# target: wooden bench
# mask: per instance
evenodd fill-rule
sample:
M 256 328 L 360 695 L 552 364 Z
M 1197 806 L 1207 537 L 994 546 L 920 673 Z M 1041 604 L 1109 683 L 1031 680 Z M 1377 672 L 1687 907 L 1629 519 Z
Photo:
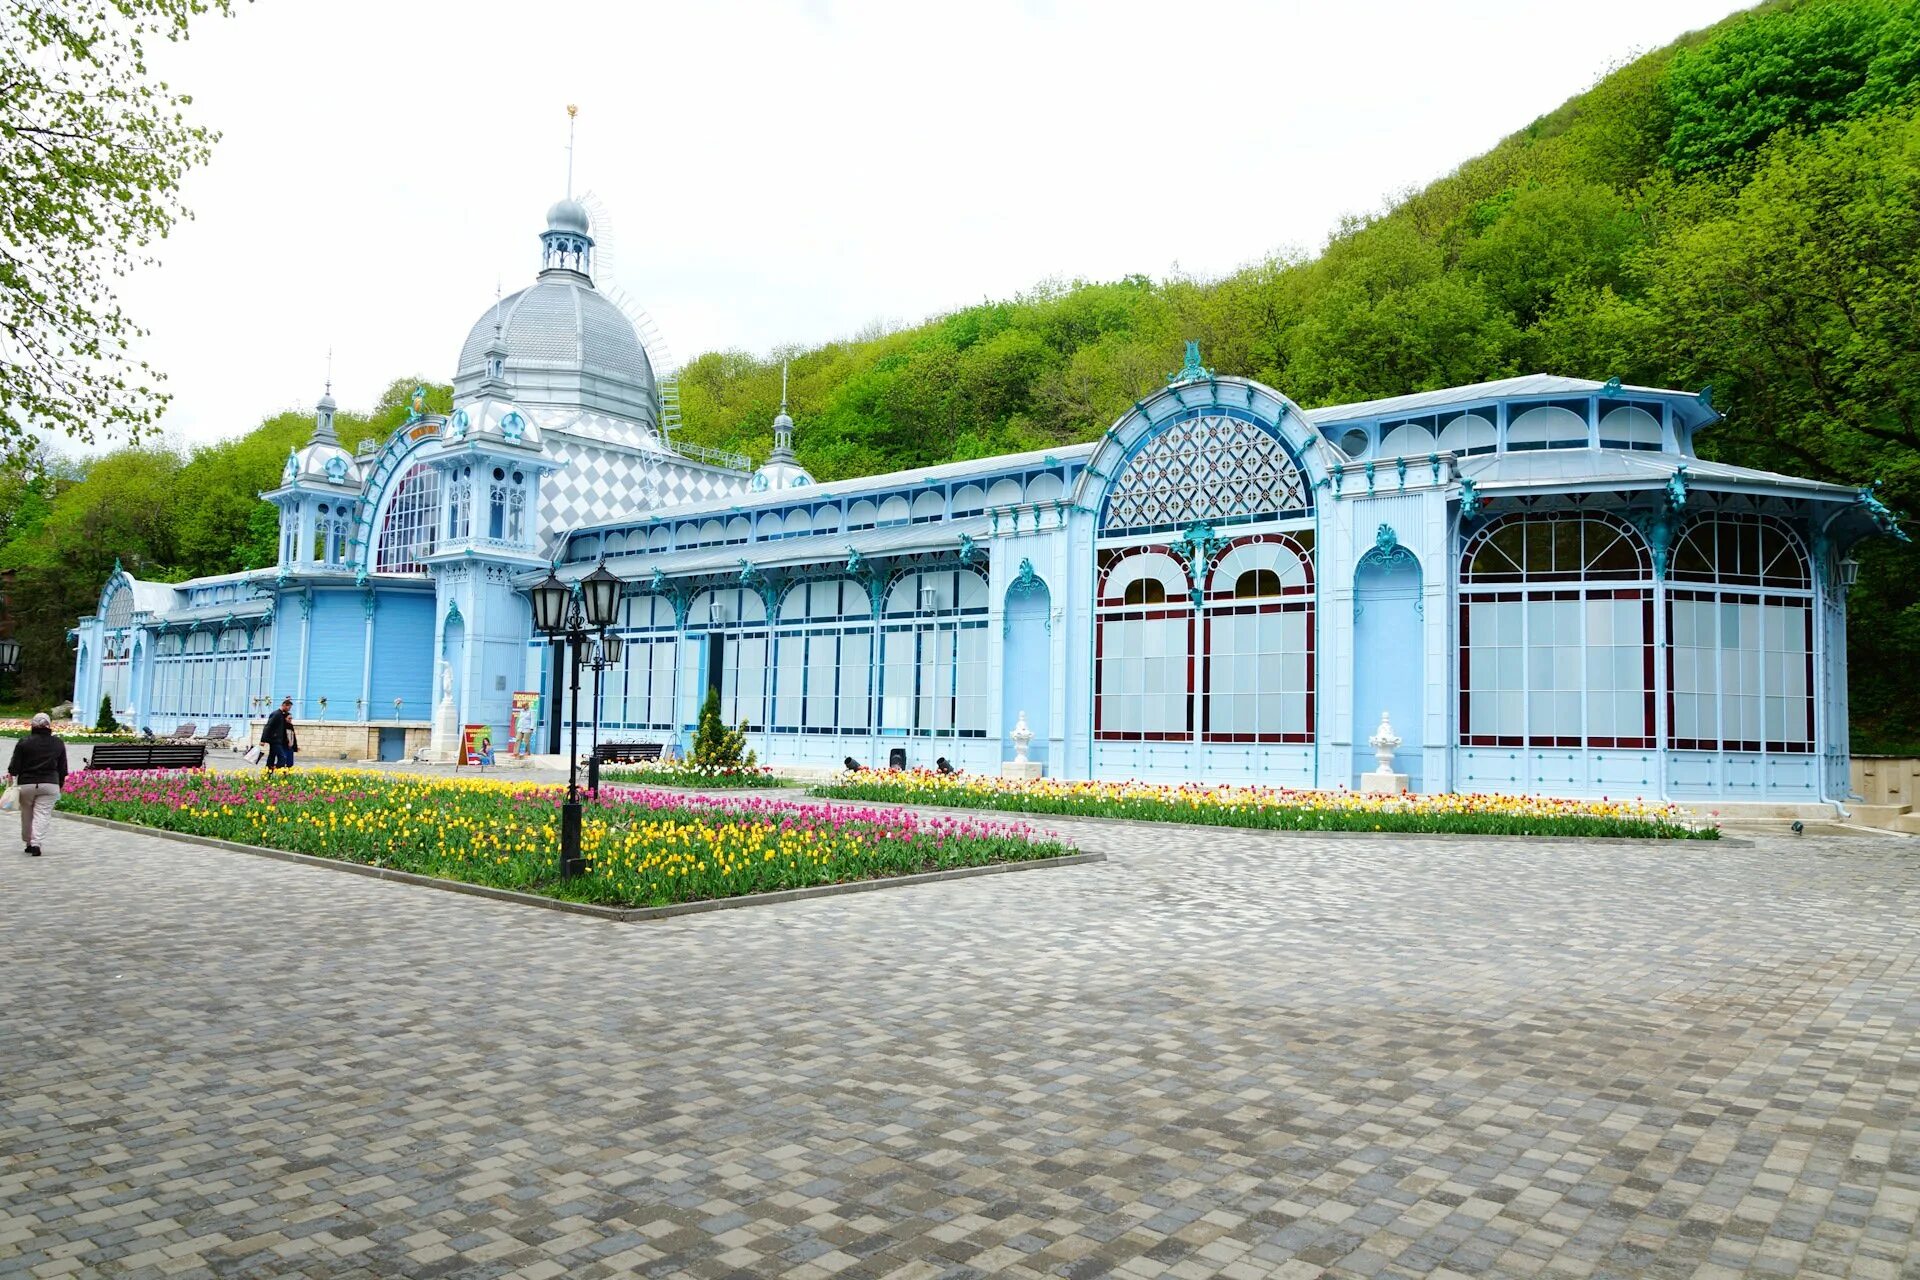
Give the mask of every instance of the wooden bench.
M 600 743 L 593 756 L 599 763 L 629 763 L 657 761 L 662 757 L 663 744 L 657 743 Z
M 89 769 L 110 771 L 172 769 L 200 769 L 205 767 L 207 751 L 205 743 L 176 743 L 162 740 L 126 743 L 99 743 L 91 747 L 87 765 Z

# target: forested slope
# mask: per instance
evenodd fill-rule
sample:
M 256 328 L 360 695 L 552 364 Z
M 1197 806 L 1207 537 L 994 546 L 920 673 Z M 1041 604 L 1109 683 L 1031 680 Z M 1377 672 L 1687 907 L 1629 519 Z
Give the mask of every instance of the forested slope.
M 1345 223 L 1317 256 L 1266 261 L 1223 279 L 1045 284 L 1013 300 L 972 306 L 907 330 L 757 357 L 733 351 L 702 355 L 682 371 L 684 438 L 764 455 L 779 394 L 779 358 L 791 356 L 800 457 L 823 479 L 1091 438 L 1177 364 L 1184 339 L 1199 338 L 1210 367 L 1271 382 L 1308 407 L 1538 371 L 1696 388 L 1710 382 L 1727 421 L 1701 438 L 1712 457 L 1850 483 L 1876 481 L 1895 510 L 1920 511 L 1920 7 L 1890 0 L 1806 0 L 1765 5 L 1637 59 L 1456 171 L 1378 215 Z M 43 511 L 0 529 L 0 567 L 18 567 L 14 602 L 34 606 L 36 676 L 44 689 L 61 686 L 51 627 L 86 608 L 115 552 L 142 556 L 151 577 L 235 569 L 258 550 L 248 513 L 305 424 L 296 416 L 273 419 L 245 439 L 185 461 L 135 452 L 103 460 Z M 1856 739 L 1920 734 L 1920 627 L 1920 561 L 1911 547 L 1870 543 L 1852 607 Z

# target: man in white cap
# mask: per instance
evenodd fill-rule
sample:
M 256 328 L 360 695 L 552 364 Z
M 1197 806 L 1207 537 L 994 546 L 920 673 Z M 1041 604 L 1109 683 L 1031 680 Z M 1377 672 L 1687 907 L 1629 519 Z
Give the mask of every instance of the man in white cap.
M 62 739 L 52 733 L 50 716 L 40 712 L 32 718 L 29 735 L 16 743 L 8 769 L 8 776 L 17 784 L 22 837 L 27 855 L 41 857 L 41 845 L 69 769 L 66 748 Z

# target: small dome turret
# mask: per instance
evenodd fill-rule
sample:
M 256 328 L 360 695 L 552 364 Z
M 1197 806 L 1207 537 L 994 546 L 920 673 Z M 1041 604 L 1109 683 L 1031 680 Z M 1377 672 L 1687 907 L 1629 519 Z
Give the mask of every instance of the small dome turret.
M 783 361 L 782 380 L 782 400 L 779 412 L 773 421 L 774 445 L 767 462 L 754 473 L 750 488 L 757 492 L 795 488 L 813 484 L 813 477 L 798 462 L 792 447 L 793 420 L 788 411 L 787 398 L 788 367 Z

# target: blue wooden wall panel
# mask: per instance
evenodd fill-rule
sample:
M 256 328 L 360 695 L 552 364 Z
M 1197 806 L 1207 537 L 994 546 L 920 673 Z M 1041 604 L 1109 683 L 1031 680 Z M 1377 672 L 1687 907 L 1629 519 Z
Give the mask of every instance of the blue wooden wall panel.
M 375 646 L 372 683 L 372 719 L 394 719 L 393 699 L 404 699 L 400 719 L 428 720 L 432 714 L 434 672 L 435 600 L 429 594 L 382 594 L 378 597 L 374 622 Z
M 356 719 L 356 702 L 361 696 L 365 637 L 365 616 L 362 594 L 349 591 L 315 591 L 312 609 L 312 636 L 308 656 L 307 696 L 299 709 L 301 718 L 317 718 L 319 697 L 329 699 L 325 717 L 332 722 Z

